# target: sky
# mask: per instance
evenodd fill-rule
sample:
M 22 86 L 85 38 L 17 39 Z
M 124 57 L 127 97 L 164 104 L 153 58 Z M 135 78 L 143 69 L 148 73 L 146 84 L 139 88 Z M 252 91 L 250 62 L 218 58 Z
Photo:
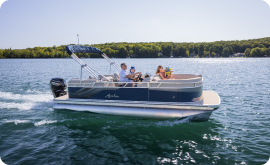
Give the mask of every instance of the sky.
M 70 44 L 78 44 L 77 34 L 79 34 L 79 44 L 97 44 L 117 42 L 205 42 L 254 39 L 257 38 L 270 37 L 270 7 L 265 1 L 261 0 L 135 0 L 75 0 L 8 0 L 3 3 L 0 9 L 0 49 L 21 49 L 37 47 L 49 47 Z

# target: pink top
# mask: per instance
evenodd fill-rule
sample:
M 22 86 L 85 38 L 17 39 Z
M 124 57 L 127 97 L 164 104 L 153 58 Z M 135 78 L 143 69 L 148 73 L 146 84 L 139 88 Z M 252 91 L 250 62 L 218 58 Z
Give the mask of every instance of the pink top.
M 161 72 L 163 77 L 165 78 L 165 72 Z
M 165 79 L 166 77 L 165 76 L 165 72 L 160 72 Z

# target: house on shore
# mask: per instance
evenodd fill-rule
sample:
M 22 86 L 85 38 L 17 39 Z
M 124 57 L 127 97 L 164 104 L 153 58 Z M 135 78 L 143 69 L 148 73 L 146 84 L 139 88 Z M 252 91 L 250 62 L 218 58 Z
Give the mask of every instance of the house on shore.
M 164 53 L 158 53 L 158 58 L 165 58 L 167 57 L 162 54 Z
M 244 53 L 235 53 L 231 55 L 229 55 L 230 58 L 237 57 L 245 57 Z
M 135 58 L 139 56 L 135 54 L 133 54 L 129 56 L 132 58 Z
M 189 58 L 198 58 L 198 54 L 190 53 L 189 56 Z
M 214 58 L 220 58 L 221 55 L 219 53 L 215 53 L 213 57 Z
M 234 56 L 237 57 L 245 57 L 244 53 L 235 53 Z

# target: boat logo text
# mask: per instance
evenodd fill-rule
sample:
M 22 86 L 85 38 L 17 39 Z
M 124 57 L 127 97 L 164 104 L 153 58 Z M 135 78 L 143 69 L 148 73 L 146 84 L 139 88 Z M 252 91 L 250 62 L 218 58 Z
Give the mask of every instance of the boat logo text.
M 115 94 L 113 95 L 112 95 L 109 94 L 104 97 L 106 98 L 119 98 L 119 96 Z

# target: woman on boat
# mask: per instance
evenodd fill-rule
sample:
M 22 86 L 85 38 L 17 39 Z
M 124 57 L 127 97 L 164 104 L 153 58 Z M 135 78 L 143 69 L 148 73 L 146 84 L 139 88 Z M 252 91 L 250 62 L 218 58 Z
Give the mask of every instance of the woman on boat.
M 157 73 L 161 78 L 162 79 L 164 80 L 169 79 L 165 77 L 165 71 L 163 69 L 162 65 L 159 65 L 156 71 L 156 75 Z

